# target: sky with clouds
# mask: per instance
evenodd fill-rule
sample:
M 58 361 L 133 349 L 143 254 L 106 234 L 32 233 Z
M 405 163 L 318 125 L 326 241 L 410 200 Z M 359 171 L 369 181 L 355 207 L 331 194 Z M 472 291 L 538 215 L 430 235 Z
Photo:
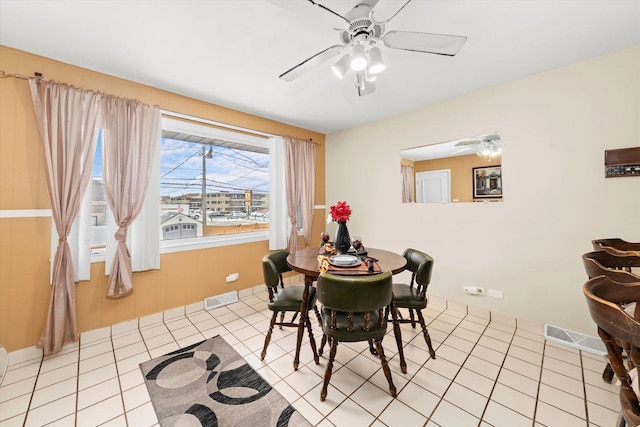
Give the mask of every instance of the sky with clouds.
M 223 191 L 244 193 L 245 189 L 260 193 L 269 193 L 269 155 L 223 147 L 212 146 L 212 159 L 206 159 L 207 192 L 216 192 Z M 161 145 L 161 196 L 169 196 L 174 197 L 190 193 L 200 193 L 202 189 L 203 163 L 203 146 L 207 153 L 210 147 L 201 144 L 163 138 Z M 94 177 L 102 177 L 102 153 L 101 140 L 98 140 L 94 165 Z

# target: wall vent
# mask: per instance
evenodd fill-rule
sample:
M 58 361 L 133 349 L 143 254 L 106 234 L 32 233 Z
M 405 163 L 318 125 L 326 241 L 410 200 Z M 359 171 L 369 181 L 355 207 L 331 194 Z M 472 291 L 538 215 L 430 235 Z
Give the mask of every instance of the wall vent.
M 577 349 L 602 356 L 607 353 L 606 348 L 604 344 L 599 337 L 595 337 L 546 324 L 545 327 L 545 339 Z
M 223 306 L 238 301 L 238 291 L 231 291 L 224 294 L 219 295 L 207 298 L 204 299 L 204 308 L 207 310 L 211 310 L 215 308 Z

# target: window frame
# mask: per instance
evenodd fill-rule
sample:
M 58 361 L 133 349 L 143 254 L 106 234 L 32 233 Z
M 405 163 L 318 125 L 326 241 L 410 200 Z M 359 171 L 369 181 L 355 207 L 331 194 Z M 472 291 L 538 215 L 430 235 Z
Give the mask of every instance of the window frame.
M 249 145 L 270 149 L 270 138 L 277 137 L 277 135 L 270 134 L 214 121 L 198 117 L 165 110 L 161 110 L 161 130 L 165 129 L 207 137 L 222 139 Z M 180 239 L 160 240 L 160 255 L 165 254 L 258 242 L 269 240 L 269 230 L 258 231 Z M 96 248 L 91 250 L 91 263 L 105 261 L 105 248 Z M 284 195 L 275 196 L 274 187 L 275 183 L 270 181 L 269 197 L 284 197 Z M 270 164 L 268 168 L 279 167 L 285 167 L 281 164 Z M 193 126 L 200 126 L 200 132 L 194 131 Z M 272 218 L 270 214 L 270 228 Z

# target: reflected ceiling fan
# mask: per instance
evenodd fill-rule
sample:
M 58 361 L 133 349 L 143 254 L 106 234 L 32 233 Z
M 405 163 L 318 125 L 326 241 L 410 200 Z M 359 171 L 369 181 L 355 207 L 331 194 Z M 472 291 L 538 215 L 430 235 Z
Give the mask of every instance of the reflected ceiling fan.
M 497 132 L 489 134 L 483 135 L 477 137 L 460 140 L 453 146 L 458 147 L 462 147 L 457 151 L 453 154 L 458 154 L 466 150 L 473 149 L 478 156 L 492 158 L 501 155 L 501 140 L 499 134 Z
M 358 4 L 343 16 L 319 3 L 312 0 L 303 0 L 309 4 L 318 7 L 344 21 L 345 28 L 338 28 L 340 42 L 310 57 L 281 74 L 278 78 L 288 81 L 292 81 L 324 62 L 345 52 L 344 56 L 331 67 L 338 77 L 343 78 L 350 68 L 356 73 L 356 87 L 360 96 L 373 92 L 377 75 L 384 70 L 385 66 L 379 46 L 383 45 L 389 48 L 449 56 L 455 56 L 466 42 L 467 37 L 462 36 L 404 31 L 385 31 L 385 26 L 413 0 L 407 0 L 390 18 L 380 21 L 374 18 L 374 9 L 379 0 L 360 0 Z M 301 3 L 290 0 L 269 0 L 273 3 L 286 7 Z

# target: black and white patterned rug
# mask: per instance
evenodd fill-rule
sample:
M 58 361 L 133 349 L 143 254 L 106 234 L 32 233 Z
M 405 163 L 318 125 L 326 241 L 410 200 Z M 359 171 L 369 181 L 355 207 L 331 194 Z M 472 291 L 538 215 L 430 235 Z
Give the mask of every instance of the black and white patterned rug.
M 252 427 L 267 426 L 312 426 L 309 422 L 305 419 L 242 358 L 222 337 L 218 336 L 139 364 L 161 426 L 178 426 L 182 427 L 201 426 L 248 426 Z

